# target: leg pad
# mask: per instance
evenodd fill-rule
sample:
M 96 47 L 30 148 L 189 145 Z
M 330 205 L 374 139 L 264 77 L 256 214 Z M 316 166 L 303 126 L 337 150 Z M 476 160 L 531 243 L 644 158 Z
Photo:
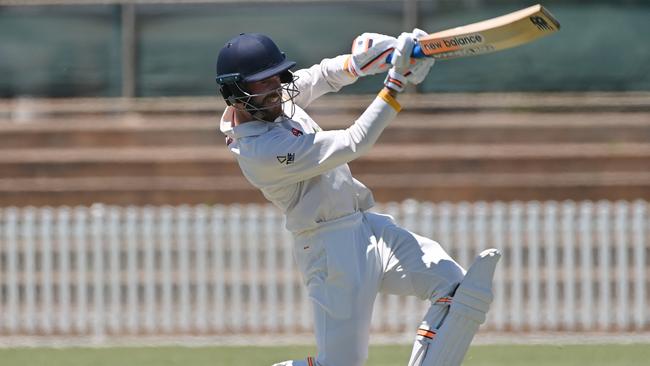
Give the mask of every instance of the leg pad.
M 421 335 L 417 337 L 409 366 L 456 366 L 460 365 L 479 326 L 486 320 L 486 314 L 493 299 L 492 288 L 492 281 L 496 267 L 501 255 L 497 249 L 489 249 L 480 253 L 457 288 L 447 315 L 438 329 L 430 329 L 428 335 L 434 334 L 434 337 L 425 337 Z

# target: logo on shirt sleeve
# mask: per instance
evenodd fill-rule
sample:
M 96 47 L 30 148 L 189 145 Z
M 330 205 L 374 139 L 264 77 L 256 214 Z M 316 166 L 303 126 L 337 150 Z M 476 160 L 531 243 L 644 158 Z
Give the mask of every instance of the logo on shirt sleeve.
M 302 136 L 303 134 L 303 132 L 296 128 L 292 128 L 291 131 L 294 136 L 299 137 L 297 136 Z
M 277 159 L 280 164 L 284 164 L 289 165 L 294 163 L 295 159 L 295 153 L 289 153 L 286 155 L 276 156 Z

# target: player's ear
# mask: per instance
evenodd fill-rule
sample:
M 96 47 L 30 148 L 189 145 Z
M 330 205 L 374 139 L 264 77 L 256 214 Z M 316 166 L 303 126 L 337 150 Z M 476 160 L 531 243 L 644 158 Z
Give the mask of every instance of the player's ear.
M 227 105 L 230 106 L 234 104 L 234 94 L 228 85 L 224 84 L 219 86 L 219 91 Z

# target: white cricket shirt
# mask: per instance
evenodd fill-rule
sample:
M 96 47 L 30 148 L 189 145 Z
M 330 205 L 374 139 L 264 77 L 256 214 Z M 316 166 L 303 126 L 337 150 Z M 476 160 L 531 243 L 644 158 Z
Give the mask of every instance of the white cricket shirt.
M 344 55 L 331 59 L 325 59 L 319 64 L 296 72 L 296 85 L 301 94 L 295 99 L 295 115 L 290 119 L 282 115 L 272 123 L 252 121 L 232 126 L 232 111 L 228 107 L 221 118 L 220 129 L 230 140 L 228 147 L 235 156 L 244 175 L 251 184 L 260 189 L 266 198 L 282 210 L 286 216 L 286 228 L 295 233 L 314 229 L 328 221 L 371 208 L 375 204 L 371 191 L 360 182 L 353 178 L 347 163 L 367 152 L 387 125 L 396 115 L 400 107 L 393 98 L 384 94 L 377 97 L 364 112 L 349 128 L 342 130 L 322 131 L 303 109 L 314 100 L 326 93 L 339 90 L 357 80 L 345 71 L 345 62 L 349 56 Z M 290 114 L 291 106 L 285 103 L 285 113 Z

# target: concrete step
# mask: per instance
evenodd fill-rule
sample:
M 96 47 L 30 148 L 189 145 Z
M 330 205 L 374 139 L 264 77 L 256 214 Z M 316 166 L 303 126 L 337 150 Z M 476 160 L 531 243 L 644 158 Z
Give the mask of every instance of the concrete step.
M 476 145 L 415 144 L 411 145 L 385 144 L 376 146 L 366 155 L 350 164 L 353 174 L 441 173 L 492 173 L 567 172 L 647 171 L 650 158 L 650 144 L 627 143 L 623 144 L 492 144 Z M 167 176 L 212 177 L 227 175 L 242 175 L 234 158 L 224 146 L 214 147 L 103 148 L 65 149 L 5 149 L 0 156 L 0 177 L 54 177 Z
M 563 114 L 539 113 L 423 113 L 404 112 L 388 126 L 378 143 L 552 143 L 570 143 L 643 142 L 650 141 L 650 120 L 647 113 L 601 113 L 597 114 L 571 113 Z M 0 123 L 0 149 L 31 148 L 112 147 L 177 146 L 221 146 L 224 140 L 223 135 L 217 131 L 217 117 L 197 115 L 193 116 L 159 117 L 145 116 L 116 117 L 112 116 L 63 120 L 39 120 L 28 124 Z M 348 127 L 357 118 L 358 114 L 335 113 L 317 114 L 312 117 L 325 129 L 342 129 Z
M 549 200 L 650 199 L 650 172 L 589 172 L 585 173 L 492 173 L 488 174 L 468 173 L 361 174 L 356 177 L 372 190 L 378 202 L 399 201 L 410 198 L 420 200 L 438 202 L 442 201 Z M 0 200 L 3 206 L 50 205 L 85 205 L 96 203 L 127 205 L 200 204 L 259 203 L 266 202 L 262 195 L 241 176 L 201 177 L 114 177 L 55 178 L 0 178 Z
M 4 149 L 29 148 L 113 147 L 178 146 L 216 146 L 223 145 L 224 137 L 213 129 L 201 127 L 168 128 L 164 127 L 153 128 L 149 127 L 134 128 L 130 127 L 123 127 L 119 126 L 97 126 L 101 128 L 53 128 L 49 126 L 42 128 L 0 129 L 0 139 L 2 143 L 0 151 Z
M 376 147 L 366 156 L 350 164 L 353 174 L 426 172 L 435 173 L 492 173 L 561 172 L 647 171 L 650 154 L 650 144 L 561 144 L 533 144 L 529 145 L 513 144 L 491 144 L 451 145 L 437 144 L 427 145 L 421 144 L 404 146 L 386 145 Z
M 589 111 L 593 112 L 620 111 L 650 111 L 650 91 L 638 92 L 600 92 L 520 93 L 438 93 L 401 95 L 399 101 L 405 110 L 418 111 L 456 112 L 461 111 L 541 111 L 554 112 Z M 224 105 L 223 100 L 215 95 L 207 97 L 163 97 L 141 98 L 59 98 L 55 99 L 21 98 L 0 100 L 0 119 L 19 121 L 29 121 L 43 116 L 64 118 L 75 115 L 125 115 L 136 114 L 161 115 L 196 113 L 216 115 L 223 111 Z M 308 109 L 312 111 L 360 111 L 375 98 L 375 94 L 359 95 L 329 94 L 314 101 Z
M 524 201 L 539 200 L 621 200 L 650 199 L 650 172 L 564 172 L 562 173 L 451 173 L 401 174 L 361 174 L 358 178 L 373 190 L 376 201 L 383 202 L 410 198 L 434 202 L 451 201 L 511 201 L 520 200 Z
M 241 174 L 235 160 L 224 146 L 217 147 L 194 147 L 122 148 L 47 149 L 6 149 L 0 155 L 0 177 L 57 177 L 112 176 L 210 176 Z
M 640 142 L 650 141 L 650 119 L 646 113 L 584 115 L 580 114 L 508 113 L 463 113 L 461 114 L 413 114 L 401 115 L 385 130 L 380 138 L 379 143 L 393 143 L 488 144 L 526 144 L 571 143 Z
M 111 177 L 53 178 L 0 178 L 0 200 L 2 206 L 82 205 L 88 205 L 94 203 L 108 203 L 122 205 L 171 204 L 186 204 L 195 203 L 216 204 L 221 203 L 226 204 L 242 202 L 265 202 L 264 196 L 242 177 L 218 177 L 204 178 L 182 177 L 124 177 L 115 176 Z

